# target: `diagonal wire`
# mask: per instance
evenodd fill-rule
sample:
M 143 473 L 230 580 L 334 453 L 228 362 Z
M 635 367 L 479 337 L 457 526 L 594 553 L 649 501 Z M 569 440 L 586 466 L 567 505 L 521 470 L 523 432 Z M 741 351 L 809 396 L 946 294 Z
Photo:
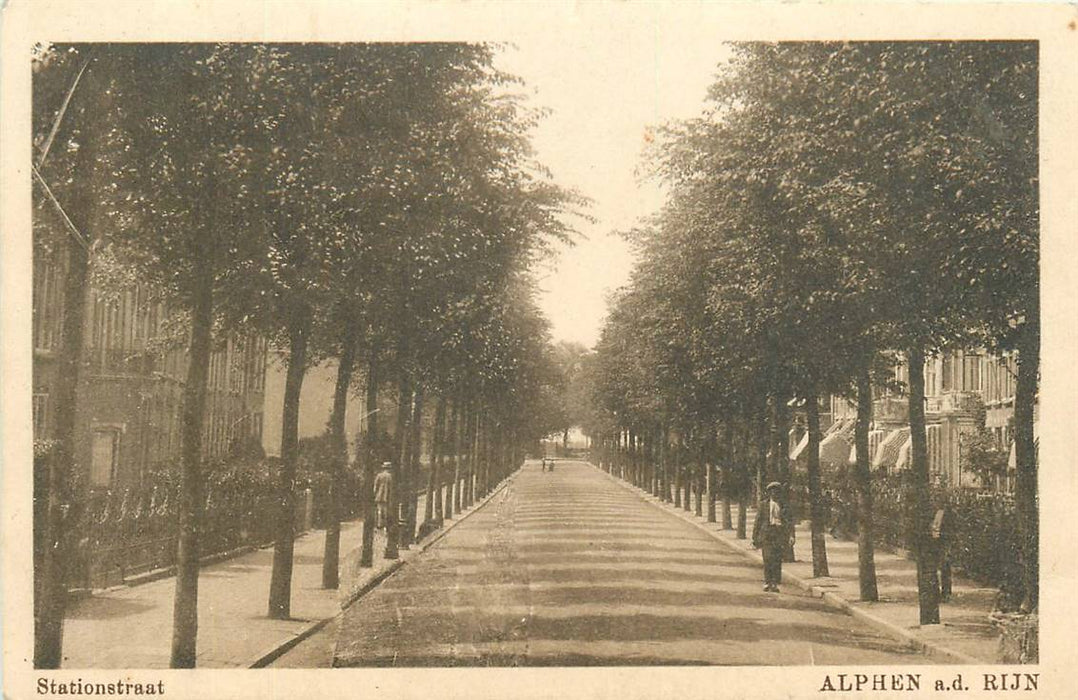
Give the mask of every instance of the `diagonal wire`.
M 48 155 L 70 103 L 75 91 L 79 84 L 84 73 L 89 66 L 93 56 L 93 48 L 91 48 L 88 53 L 84 62 L 68 90 L 62 103 L 45 142 L 42 147 L 42 151 L 38 158 L 37 167 L 42 166 Z
M 49 198 L 63 219 L 69 230 L 78 241 L 86 250 L 90 249 L 89 243 L 85 236 L 81 233 L 71 220 L 62 206 L 53 193 L 48 184 L 40 173 L 36 165 L 31 164 L 33 174 L 41 185 Z

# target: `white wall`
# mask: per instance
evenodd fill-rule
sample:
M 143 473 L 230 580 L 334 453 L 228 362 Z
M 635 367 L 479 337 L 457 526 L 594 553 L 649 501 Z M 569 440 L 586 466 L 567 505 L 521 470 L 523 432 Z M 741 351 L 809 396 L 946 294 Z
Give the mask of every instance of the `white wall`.
M 299 438 L 314 437 L 324 434 L 332 407 L 337 369 L 336 361 L 328 361 L 307 370 L 301 392 L 299 424 Z M 281 436 L 284 390 L 286 373 L 284 363 L 278 354 L 271 350 L 267 364 L 265 383 L 265 402 L 262 444 L 267 455 L 279 456 Z M 350 450 L 360 427 L 363 410 L 363 386 L 354 382 L 349 398 L 346 422 L 346 432 Z

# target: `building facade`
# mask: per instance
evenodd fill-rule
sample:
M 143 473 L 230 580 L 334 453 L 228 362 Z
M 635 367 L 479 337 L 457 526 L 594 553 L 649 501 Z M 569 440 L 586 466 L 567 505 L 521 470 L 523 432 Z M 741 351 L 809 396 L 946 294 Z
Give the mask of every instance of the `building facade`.
M 1013 420 L 1017 362 L 1013 354 L 998 356 L 976 351 L 953 350 L 925 360 L 926 431 L 930 473 L 938 480 L 952 486 L 967 487 L 984 487 L 978 477 L 962 468 L 962 435 L 986 428 L 1000 449 L 1012 453 L 1007 475 L 991 486 L 1008 491 L 1013 489 Z M 903 470 L 908 466 L 910 446 L 907 397 L 882 389 L 874 400 L 870 448 L 873 469 L 890 473 Z M 838 430 L 856 420 L 856 406 L 839 397 L 832 397 L 832 410 Z M 904 385 L 908 383 L 908 365 L 901 363 L 895 367 L 895 381 Z
M 153 300 L 145 285 L 135 284 L 118 294 L 107 296 L 92 288 L 86 294 L 83 356 L 78 389 L 76 463 L 90 488 L 104 489 L 137 483 L 151 470 L 168 467 L 179 458 L 181 408 L 187 368 L 186 342 L 167 343 L 170 315 L 162 303 Z M 211 357 L 202 450 L 206 459 L 222 456 L 239 440 L 261 440 L 267 349 L 265 340 L 253 334 L 232 334 L 216 344 Z M 33 427 L 35 440 L 53 439 L 57 369 L 57 355 L 64 315 L 63 305 L 64 265 L 35 255 L 33 275 Z

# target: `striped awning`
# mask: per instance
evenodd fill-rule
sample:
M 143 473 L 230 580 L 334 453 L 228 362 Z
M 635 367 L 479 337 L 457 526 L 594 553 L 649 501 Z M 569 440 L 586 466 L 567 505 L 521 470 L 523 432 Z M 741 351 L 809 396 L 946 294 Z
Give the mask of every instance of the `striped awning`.
M 807 429 L 796 425 L 788 431 L 788 443 L 790 447 L 790 458 L 794 459 L 793 454 L 799 444 L 807 435 Z
M 903 470 L 908 468 L 910 464 L 912 444 L 912 438 L 908 434 L 908 428 L 906 438 L 902 443 L 897 456 L 894 467 L 895 470 Z
M 825 437 L 820 444 L 820 457 L 821 465 L 834 468 L 848 464 L 851 448 L 850 442 L 840 433 L 836 432 Z
M 891 469 L 897 464 L 899 453 L 904 443 L 908 440 L 910 432 L 908 427 L 892 430 L 879 444 L 875 451 L 871 466 L 876 469 L 883 468 Z
M 875 454 L 879 445 L 887 434 L 884 430 L 870 430 L 868 437 L 868 454 L 871 455 Z M 849 459 L 851 465 L 855 464 L 857 459 L 857 449 L 856 440 L 854 440 Z
M 808 433 L 806 432 L 798 443 L 794 447 L 791 451 L 790 458 L 791 461 L 797 461 L 803 458 L 807 458 Z

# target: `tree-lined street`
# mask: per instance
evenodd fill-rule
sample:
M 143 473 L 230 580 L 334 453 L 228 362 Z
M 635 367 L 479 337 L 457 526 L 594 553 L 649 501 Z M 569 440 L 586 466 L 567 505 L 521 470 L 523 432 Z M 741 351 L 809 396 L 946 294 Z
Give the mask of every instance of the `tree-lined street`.
M 248 664 L 252 649 L 227 647 L 232 624 L 250 642 L 265 630 L 301 635 L 345 606 L 333 660 L 341 666 L 700 664 L 877 664 L 952 660 L 914 654 L 907 643 L 968 621 L 965 644 L 987 660 L 981 642 L 1010 641 L 1002 661 L 1036 661 L 1040 586 L 1037 416 L 1040 360 L 1038 74 L 1037 42 L 741 42 L 720 47 L 697 113 L 644 129 L 640 167 L 666 201 L 627 227 L 593 217 L 592 195 L 554 172 L 533 140 L 547 114 L 529 83 L 501 67 L 506 45 L 491 43 L 198 43 L 38 44 L 34 50 L 34 666 L 151 664 L 176 668 Z M 555 336 L 539 302 L 589 225 L 604 226 L 636 253 L 592 346 Z M 269 364 L 280 371 L 272 448 L 264 445 Z M 304 414 L 305 387 L 329 377 L 325 414 Z M 109 589 L 146 573 L 175 578 L 132 592 Z M 753 553 L 746 540 L 767 553 L 767 591 Z M 243 550 L 247 559 L 208 567 L 206 559 Z M 990 613 L 1003 632 L 982 634 Z M 65 651 L 65 626 L 82 648 Z M 600 123 L 590 114 L 570 131 Z
M 541 472 L 538 462 L 529 462 L 493 500 L 418 558 L 348 609 L 342 619 L 336 657 L 337 666 L 419 666 L 703 664 L 875 664 L 924 663 L 932 660 L 790 586 L 779 595 L 762 592 L 758 567 L 689 524 L 657 509 L 583 462 L 559 461 L 553 472 Z

